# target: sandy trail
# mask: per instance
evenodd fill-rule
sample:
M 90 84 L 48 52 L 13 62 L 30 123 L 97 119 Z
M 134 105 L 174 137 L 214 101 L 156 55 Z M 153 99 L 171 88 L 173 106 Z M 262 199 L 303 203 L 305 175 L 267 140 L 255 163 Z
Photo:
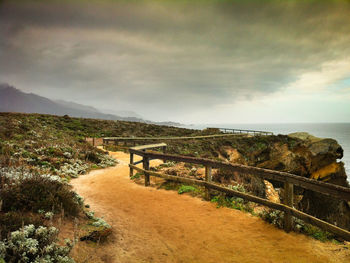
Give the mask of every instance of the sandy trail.
M 288 234 L 266 223 L 260 219 L 240 211 L 226 208 L 216 208 L 215 204 L 185 195 L 179 195 L 174 191 L 158 190 L 154 188 L 138 185 L 131 181 L 128 176 L 129 169 L 127 165 L 129 154 L 118 152 L 111 154 L 121 162 L 115 167 L 93 172 L 72 181 L 75 190 L 84 197 L 98 216 L 102 216 L 114 227 L 114 238 L 105 246 L 112 262 L 350 262 L 350 253 L 345 254 L 338 246 L 328 243 L 322 243 L 303 235 L 292 233 Z

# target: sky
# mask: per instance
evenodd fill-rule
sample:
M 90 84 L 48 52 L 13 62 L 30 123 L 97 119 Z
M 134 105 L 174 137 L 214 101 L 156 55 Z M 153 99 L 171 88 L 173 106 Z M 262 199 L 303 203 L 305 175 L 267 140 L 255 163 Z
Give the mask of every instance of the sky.
M 26 92 L 31 92 L 53 99 L 62 99 L 113 111 L 131 109 L 150 121 L 177 121 L 183 123 L 254 123 L 305 122 L 350 122 L 350 1 L 302 1 L 282 0 L 278 1 L 180 0 L 123 1 L 111 0 L 70 1 L 10 0 L 0 0 L 0 83 L 7 83 Z

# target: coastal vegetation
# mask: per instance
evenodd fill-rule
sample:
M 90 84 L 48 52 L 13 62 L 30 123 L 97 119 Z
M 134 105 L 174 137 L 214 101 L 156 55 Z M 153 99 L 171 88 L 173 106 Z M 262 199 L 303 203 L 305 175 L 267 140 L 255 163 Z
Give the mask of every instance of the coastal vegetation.
M 0 258 L 8 262 L 17 262 L 18 258 L 13 255 L 13 242 L 22 247 L 29 258 L 23 257 L 24 262 L 71 262 L 68 254 L 71 248 L 61 242 L 57 242 L 57 232 L 63 221 L 75 222 L 79 218 L 76 228 L 79 228 L 80 237 L 74 233 L 72 243 L 73 244 L 78 240 L 99 242 L 104 241 L 111 232 L 111 226 L 101 218 L 96 217 L 86 206 L 83 199 L 73 191 L 69 183 L 71 179 L 95 169 L 103 168 L 116 165 L 116 161 L 103 150 L 92 146 L 86 141 L 85 137 L 124 136 L 185 136 L 202 134 L 200 131 L 186 129 L 133 122 L 100 120 L 38 114 L 0 113 L 0 249 Z M 37 229 L 45 229 L 51 229 L 50 235 L 45 238 L 51 242 L 42 244 L 36 234 Z M 56 248 L 64 253 L 56 253 L 55 250 L 48 252 L 47 246 Z M 54 230 L 49 227 L 53 224 L 58 226 Z M 19 241 L 11 236 L 21 236 Z M 24 245 L 32 241 L 32 246 Z
M 67 220 L 74 221 L 76 217 L 81 219 L 79 227 L 87 229 L 81 238 L 95 241 L 103 239 L 110 231 L 111 227 L 100 218 L 93 217 L 84 204 L 83 198 L 73 191 L 69 184 L 70 180 L 93 169 L 102 168 L 115 165 L 116 161 L 103 151 L 89 145 L 75 125 L 79 126 L 76 121 L 67 117 L 1 113 L 0 118 L 0 252 L 0 258 L 8 262 L 75 262 L 68 256 L 75 239 L 68 245 L 58 241 L 59 222 Z
M 28 260 L 24 262 L 73 262 L 68 253 L 77 240 L 99 242 L 105 241 L 112 230 L 108 222 L 95 216 L 81 197 L 75 193 L 69 183 L 72 179 L 92 170 L 116 165 L 116 161 L 103 150 L 88 143 L 86 138 L 119 137 L 168 137 L 209 135 L 219 133 L 218 129 L 195 130 L 166 126 L 120 121 L 111 121 L 36 114 L 0 113 L 0 257 L 7 262 L 17 262 L 14 256 L 15 243 L 28 254 Z M 298 134 L 290 136 L 280 135 L 248 137 L 244 136 L 236 136 L 210 139 L 166 140 L 168 153 L 205 158 L 289 172 L 302 176 L 317 179 L 344 186 L 348 186 L 343 164 L 339 160 L 342 156 L 342 148 L 332 139 L 325 140 Z M 324 196 L 296 189 L 295 203 L 299 209 L 350 230 L 350 209 L 348 203 L 336 201 Z M 243 191 L 265 198 L 274 198 L 278 203 L 282 197 L 283 188 L 276 182 L 268 182 L 250 176 L 230 173 L 216 168 L 213 172 L 213 180 L 238 191 Z M 267 221 L 281 227 L 283 215 L 277 211 L 269 210 L 258 211 L 256 206 L 239 198 L 233 198 L 213 193 L 210 200 L 220 206 L 225 206 L 258 215 Z M 156 167 L 152 168 L 169 174 L 200 179 L 204 178 L 204 166 L 172 162 L 167 162 Z M 74 233 L 72 241 L 65 243 L 58 240 L 59 222 L 66 221 L 74 222 L 79 218 L 76 228 L 80 229 L 79 234 Z M 204 197 L 204 192 L 200 187 L 169 182 L 164 182 L 161 187 L 170 190 L 175 190 L 180 194 L 189 194 L 193 196 Z M 293 230 L 311 235 L 320 240 L 332 239 L 333 236 L 307 224 L 297 221 Z M 37 232 L 48 233 L 44 243 L 40 240 Z M 131 179 L 139 181 L 143 174 L 135 174 Z

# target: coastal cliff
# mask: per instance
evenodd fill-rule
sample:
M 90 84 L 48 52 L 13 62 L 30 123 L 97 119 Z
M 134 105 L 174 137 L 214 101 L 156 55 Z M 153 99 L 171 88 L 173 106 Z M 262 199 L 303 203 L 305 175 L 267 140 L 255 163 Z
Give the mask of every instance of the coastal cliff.
M 287 136 L 277 135 L 279 136 L 257 137 L 243 138 L 236 140 L 230 145 L 225 145 L 220 147 L 219 156 L 230 162 L 287 172 L 301 176 L 342 186 L 349 187 L 345 170 L 344 163 L 340 161 L 343 156 L 343 150 L 336 140 L 327 138 L 318 138 L 306 133 L 294 133 Z M 346 229 L 350 229 L 350 207 L 348 202 L 337 200 L 322 194 L 295 187 L 295 205 L 298 209 Z M 250 176 L 236 174 L 228 175 L 224 172 L 220 172 L 216 174 L 215 180 L 228 183 L 230 180 L 239 181 L 247 185 L 249 190 L 260 196 L 266 197 L 268 186 L 264 181 L 258 178 L 253 178 L 252 180 Z M 273 186 L 279 190 L 281 200 L 283 189 L 280 183 L 272 181 Z M 247 147 L 250 143 L 251 147 Z

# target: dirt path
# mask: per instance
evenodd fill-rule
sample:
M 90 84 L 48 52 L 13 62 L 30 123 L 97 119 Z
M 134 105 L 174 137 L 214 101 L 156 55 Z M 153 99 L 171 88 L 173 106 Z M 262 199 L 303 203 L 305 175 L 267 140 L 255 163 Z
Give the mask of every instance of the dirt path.
M 120 152 L 111 154 L 121 162 L 115 167 L 93 172 L 72 181 L 75 190 L 81 195 L 85 197 L 86 201 L 99 216 L 103 216 L 114 227 L 114 239 L 106 246 L 109 256 L 108 262 L 226 262 L 350 262 L 350 255 L 341 251 L 339 246 L 328 243 L 322 243 L 302 235 L 293 233 L 287 234 L 266 223 L 260 219 L 240 211 L 226 208 L 216 208 L 215 204 L 185 195 L 179 195 L 174 191 L 158 190 L 154 188 L 138 185 L 128 179 L 129 169 L 127 165 L 129 155 Z

